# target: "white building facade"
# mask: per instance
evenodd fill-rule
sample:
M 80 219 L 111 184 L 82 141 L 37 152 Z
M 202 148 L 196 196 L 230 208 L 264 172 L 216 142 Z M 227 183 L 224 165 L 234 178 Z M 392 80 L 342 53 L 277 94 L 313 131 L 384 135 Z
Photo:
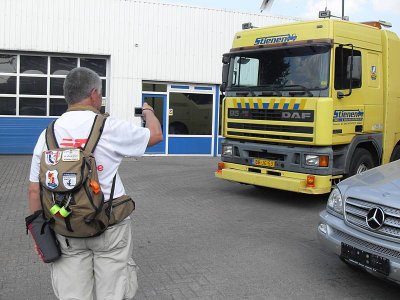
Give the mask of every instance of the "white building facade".
M 139 125 L 140 118 L 134 118 L 134 107 L 141 106 L 144 100 L 153 106 L 163 126 L 164 142 L 147 150 L 147 154 L 166 155 L 217 155 L 220 142 L 219 129 L 219 110 L 221 99 L 219 90 L 222 54 L 229 51 L 234 33 L 240 30 L 243 23 L 250 22 L 257 26 L 264 26 L 295 21 L 295 19 L 162 3 L 157 1 L 111 0 L 0 0 L 0 154 L 30 154 L 41 131 L 53 120 L 65 111 L 66 105 L 63 99 L 62 84 L 67 73 L 74 67 L 83 66 L 93 69 L 101 76 L 103 83 L 103 100 L 104 110 L 109 112 L 112 116 L 132 121 Z

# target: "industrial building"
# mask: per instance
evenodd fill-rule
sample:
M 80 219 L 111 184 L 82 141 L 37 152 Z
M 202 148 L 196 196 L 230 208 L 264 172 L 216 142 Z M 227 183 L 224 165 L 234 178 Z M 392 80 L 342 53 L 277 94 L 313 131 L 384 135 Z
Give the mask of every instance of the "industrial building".
M 1 0 L 0 5 L 0 154 L 30 154 L 39 134 L 49 123 L 66 110 L 62 87 L 65 76 L 73 67 L 82 66 L 91 68 L 101 76 L 103 83 L 103 107 L 111 116 L 128 120 L 140 125 L 140 118 L 134 117 L 134 107 L 141 106 L 144 100 L 152 105 L 163 126 L 164 142 L 148 149 L 146 153 L 156 155 L 218 155 L 220 141 L 219 126 L 221 96 L 219 90 L 222 54 L 229 51 L 234 33 L 240 30 L 243 23 L 250 22 L 257 26 L 263 26 L 294 21 L 293 18 L 277 17 L 224 10 L 185 6 L 156 1 L 116 0 Z

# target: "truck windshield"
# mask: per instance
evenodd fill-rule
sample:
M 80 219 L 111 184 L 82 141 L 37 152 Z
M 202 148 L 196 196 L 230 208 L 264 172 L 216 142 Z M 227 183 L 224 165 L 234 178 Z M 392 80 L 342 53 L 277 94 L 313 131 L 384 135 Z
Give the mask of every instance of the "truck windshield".
M 302 47 L 279 49 L 268 49 L 264 51 L 261 50 L 253 52 L 239 53 L 231 58 L 227 91 L 270 91 L 270 93 L 279 96 L 293 96 L 297 95 L 316 96 L 328 95 L 330 46 L 302 46 Z

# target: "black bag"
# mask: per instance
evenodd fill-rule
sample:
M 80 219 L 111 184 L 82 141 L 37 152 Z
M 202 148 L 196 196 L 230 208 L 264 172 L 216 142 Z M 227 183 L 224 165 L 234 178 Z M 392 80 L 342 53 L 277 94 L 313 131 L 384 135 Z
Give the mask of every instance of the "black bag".
M 26 226 L 27 233 L 30 232 L 33 238 L 38 250 L 40 256 L 44 263 L 49 263 L 55 261 L 61 257 L 61 252 L 59 244 L 54 232 L 50 227 L 47 221 L 44 219 L 42 210 L 38 210 L 33 214 L 25 218 Z

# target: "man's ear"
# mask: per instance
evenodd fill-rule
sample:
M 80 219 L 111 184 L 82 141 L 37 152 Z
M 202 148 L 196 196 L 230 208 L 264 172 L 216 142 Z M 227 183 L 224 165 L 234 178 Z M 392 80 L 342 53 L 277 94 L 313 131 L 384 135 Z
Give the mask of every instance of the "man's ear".
M 97 90 L 94 88 L 93 88 L 90 93 L 90 98 L 92 99 L 96 99 L 97 95 Z

